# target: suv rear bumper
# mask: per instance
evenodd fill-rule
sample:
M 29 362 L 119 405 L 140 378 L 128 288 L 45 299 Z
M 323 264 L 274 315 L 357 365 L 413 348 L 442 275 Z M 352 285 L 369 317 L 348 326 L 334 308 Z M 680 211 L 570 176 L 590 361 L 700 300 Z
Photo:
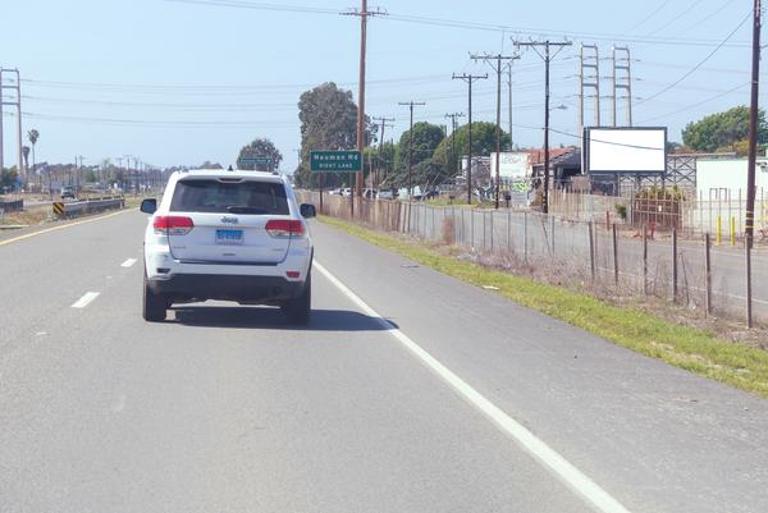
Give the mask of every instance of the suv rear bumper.
M 175 274 L 165 279 L 155 280 L 149 280 L 149 285 L 153 292 L 164 295 L 172 301 L 192 301 L 221 300 L 257 304 L 278 304 L 297 297 L 303 293 L 306 281 L 289 281 L 288 279 L 276 276 L 187 274 Z

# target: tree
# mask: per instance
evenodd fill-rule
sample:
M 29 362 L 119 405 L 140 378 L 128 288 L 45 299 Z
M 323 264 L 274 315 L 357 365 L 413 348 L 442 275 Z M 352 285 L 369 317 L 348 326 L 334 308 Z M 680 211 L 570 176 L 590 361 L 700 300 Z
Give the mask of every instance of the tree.
M 32 158 L 33 164 L 32 169 L 34 170 L 36 165 L 35 146 L 39 138 L 39 133 L 37 129 L 32 129 L 28 131 L 27 137 L 31 144 L 32 148 Z
M 458 168 L 452 158 L 453 143 L 455 138 L 456 157 L 457 161 L 468 154 L 468 125 L 462 125 L 451 136 L 443 140 L 435 151 L 433 159 L 435 164 L 450 170 Z M 486 156 L 496 151 L 496 125 L 488 122 L 472 122 L 472 156 Z M 502 130 L 501 144 L 502 148 L 510 146 L 511 142 L 509 135 Z
M 24 162 L 25 169 L 29 169 L 29 161 L 30 147 L 25 145 L 22 148 L 22 155 Z
M 239 169 L 247 170 L 270 171 L 277 170 L 283 159 L 282 154 L 269 139 L 263 138 L 257 138 L 248 145 L 241 149 L 237 161 L 237 165 Z M 247 159 L 262 158 L 271 159 L 267 162 L 259 163 L 243 160 Z
M 412 166 L 415 168 L 424 161 L 431 160 L 436 149 L 445 138 L 445 134 L 442 127 L 426 122 L 420 122 L 413 125 L 413 136 L 411 139 L 411 131 L 407 130 L 401 135 L 395 156 L 395 167 L 399 184 L 406 185 L 408 180 L 407 173 L 409 161 L 411 157 L 411 140 L 413 145 L 412 159 Z M 414 185 L 418 183 L 414 176 L 413 181 Z
M 727 111 L 709 115 L 696 122 L 690 122 L 682 132 L 684 145 L 698 151 L 714 152 L 720 150 L 737 151 L 737 143 L 746 140 L 749 135 L 749 109 L 745 106 L 738 106 Z M 765 118 L 765 112 L 760 110 L 758 116 L 758 144 L 765 144 L 768 140 L 768 125 Z
M 338 88 L 334 82 L 327 82 L 303 93 L 299 100 L 299 118 L 301 122 L 301 155 L 300 164 L 295 174 L 295 181 L 298 186 L 308 187 L 312 185 L 312 176 L 308 165 L 310 152 L 316 150 L 348 150 L 357 148 L 357 117 L 358 109 L 351 91 Z M 337 186 L 349 179 L 348 175 L 326 174 L 326 186 Z M 374 140 L 375 129 L 370 125 L 370 120 L 366 116 L 366 144 Z
M 223 167 L 220 163 L 216 162 L 214 163 L 210 161 L 206 160 L 206 161 L 202 163 L 199 167 L 199 169 L 214 169 L 218 170 L 223 169 Z

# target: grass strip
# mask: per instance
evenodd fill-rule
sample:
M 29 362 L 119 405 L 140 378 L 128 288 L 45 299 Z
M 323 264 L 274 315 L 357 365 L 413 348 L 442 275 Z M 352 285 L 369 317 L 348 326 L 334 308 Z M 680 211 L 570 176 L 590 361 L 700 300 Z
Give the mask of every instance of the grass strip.
M 370 229 L 334 218 L 321 216 L 319 220 L 328 225 L 337 228 L 379 247 L 395 252 L 416 262 L 450 276 L 479 287 L 496 287 L 497 293 L 517 303 L 590 332 L 613 343 L 694 373 L 768 398 L 768 352 L 724 340 L 709 332 L 672 323 L 635 308 L 622 308 L 600 300 L 590 295 L 489 268 L 442 254 L 422 244 Z

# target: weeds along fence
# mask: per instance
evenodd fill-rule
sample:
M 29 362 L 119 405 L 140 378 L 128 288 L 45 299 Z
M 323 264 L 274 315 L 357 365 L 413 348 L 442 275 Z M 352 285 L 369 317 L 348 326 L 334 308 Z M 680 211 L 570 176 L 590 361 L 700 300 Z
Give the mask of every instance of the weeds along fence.
M 708 232 L 720 242 L 725 241 L 734 246 L 742 240 L 746 224 L 746 192 L 741 190 L 721 189 L 698 193 L 677 191 L 673 189 L 644 191 L 624 197 L 592 195 L 561 189 L 552 192 L 550 199 L 550 212 L 556 216 L 577 221 L 606 220 L 611 223 L 628 224 L 638 228 L 648 225 L 652 229 L 669 230 L 675 228 L 681 238 L 700 239 Z M 756 192 L 755 215 L 756 240 L 768 242 L 768 191 L 760 187 Z
M 321 212 L 326 215 L 356 222 L 378 230 L 406 234 L 429 242 L 461 248 L 474 258 L 509 270 L 530 273 L 545 280 L 581 285 L 595 292 L 624 297 L 654 296 L 709 313 L 743 317 L 745 313 L 747 286 L 744 247 L 732 248 L 726 244 L 716 245 L 716 239 L 707 235 L 696 241 L 683 240 L 674 226 L 668 230 L 617 223 L 601 214 L 592 219 L 568 219 L 555 214 L 549 216 L 529 211 L 473 209 L 462 206 L 437 207 L 418 202 L 356 200 L 353 218 L 349 198 L 324 195 Z M 755 319 L 768 320 L 768 252 L 759 248 L 753 254 L 753 310 Z M 320 205 L 319 193 L 301 193 L 301 200 Z

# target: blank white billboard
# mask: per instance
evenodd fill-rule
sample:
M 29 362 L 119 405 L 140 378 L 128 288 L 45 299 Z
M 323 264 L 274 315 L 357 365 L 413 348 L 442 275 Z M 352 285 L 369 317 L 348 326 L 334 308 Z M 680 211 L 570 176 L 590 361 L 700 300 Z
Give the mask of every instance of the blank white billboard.
M 590 173 L 664 173 L 666 169 L 666 152 L 667 132 L 665 128 L 588 128 L 586 132 L 586 145 L 587 165 Z

